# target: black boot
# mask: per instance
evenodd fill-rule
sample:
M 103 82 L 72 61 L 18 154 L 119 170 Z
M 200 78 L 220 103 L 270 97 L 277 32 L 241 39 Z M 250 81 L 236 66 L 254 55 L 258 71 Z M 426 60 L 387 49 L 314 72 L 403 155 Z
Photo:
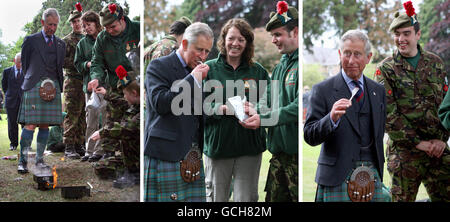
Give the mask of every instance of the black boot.
M 66 144 L 65 152 L 65 156 L 71 159 L 80 159 L 80 155 L 75 151 L 75 146 L 72 144 Z

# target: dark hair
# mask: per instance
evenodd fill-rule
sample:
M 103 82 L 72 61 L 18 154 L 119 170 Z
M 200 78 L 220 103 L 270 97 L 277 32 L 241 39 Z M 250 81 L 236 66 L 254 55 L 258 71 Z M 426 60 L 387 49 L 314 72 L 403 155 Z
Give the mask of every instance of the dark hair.
M 129 92 L 132 92 L 133 90 L 136 91 L 138 96 L 140 95 L 140 86 L 138 85 L 136 80 L 134 80 L 128 84 L 125 88 L 122 89 L 125 90 Z
M 170 25 L 169 30 L 169 34 L 180 35 L 182 35 L 185 31 L 185 30 L 188 26 L 183 22 L 179 21 L 176 21 Z
M 101 24 L 100 25 L 100 20 L 99 15 L 95 12 L 91 10 L 90 10 L 86 12 L 81 16 L 81 20 L 85 22 L 94 22 L 96 26 L 98 32 L 102 31 L 103 28 Z
M 232 27 L 236 27 L 240 32 L 240 33 L 246 40 L 246 45 L 243 53 L 241 57 L 241 61 L 250 65 L 254 64 L 252 59 L 254 55 L 254 34 L 252 28 L 248 22 L 246 20 L 237 18 L 233 18 L 233 19 L 228 20 L 226 24 L 222 27 L 218 42 L 217 43 L 217 47 L 220 53 L 226 56 L 226 52 L 225 39 L 228 32 Z

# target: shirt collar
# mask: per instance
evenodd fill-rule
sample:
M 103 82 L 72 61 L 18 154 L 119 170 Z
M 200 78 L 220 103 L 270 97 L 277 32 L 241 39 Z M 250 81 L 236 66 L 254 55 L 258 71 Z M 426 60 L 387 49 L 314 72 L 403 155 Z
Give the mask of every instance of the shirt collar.
M 50 41 L 49 40 L 49 39 L 45 33 L 43 29 L 42 28 L 41 32 L 46 42 Z M 53 35 L 51 35 L 51 40 L 53 40 Z
M 176 54 L 184 69 L 185 68 L 186 70 L 187 65 L 181 56 L 178 50 L 176 50 Z
M 354 80 L 350 78 L 349 78 L 343 69 L 341 69 L 341 73 L 346 83 L 350 90 L 351 92 L 355 87 L 351 82 Z M 364 77 L 363 73 L 360 78 L 359 77 L 358 81 L 362 86 L 364 86 L 364 80 L 363 75 Z

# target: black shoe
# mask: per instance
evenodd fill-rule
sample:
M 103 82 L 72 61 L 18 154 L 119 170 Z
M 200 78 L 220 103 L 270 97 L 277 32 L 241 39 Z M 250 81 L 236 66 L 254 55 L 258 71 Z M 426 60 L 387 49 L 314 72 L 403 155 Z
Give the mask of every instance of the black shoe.
M 101 155 L 95 154 L 91 156 L 90 156 L 88 160 L 90 162 L 95 162 L 99 161 L 102 157 Z
M 86 156 L 81 157 L 81 162 L 84 162 L 89 160 L 90 158 L 90 156 L 88 155 L 84 155 Z
M 28 173 L 27 164 L 25 163 L 19 163 L 18 166 L 18 173 L 20 174 L 24 174 Z
M 79 154 L 75 151 L 75 146 L 72 144 L 66 144 L 65 152 L 65 156 L 69 158 L 70 159 L 79 159 L 81 158 Z
M 15 146 L 11 145 L 10 147 L 10 151 L 13 151 L 17 149 L 17 146 Z
M 81 145 L 75 145 L 75 149 L 76 153 L 77 153 L 81 156 L 79 157 L 85 156 L 86 152 L 85 145 L 83 144 Z

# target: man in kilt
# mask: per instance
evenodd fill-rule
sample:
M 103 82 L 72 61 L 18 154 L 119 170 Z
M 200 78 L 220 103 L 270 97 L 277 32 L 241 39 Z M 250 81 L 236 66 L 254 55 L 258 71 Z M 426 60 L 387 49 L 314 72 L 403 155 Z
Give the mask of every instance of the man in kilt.
M 53 8 L 48 8 L 43 13 L 41 22 L 43 29 L 39 32 L 25 37 L 21 50 L 23 72 L 25 76 L 24 81 L 21 87 L 23 91 L 23 96 L 19 112 L 18 123 L 25 125 L 21 133 L 20 145 L 20 155 L 18 169 L 18 173 L 27 173 L 27 152 L 30 148 L 32 143 L 35 127 L 39 127 L 39 131 L 37 135 L 37 150 L 35 163 L 37 168 L 48 168 L 43 159 L 43 153 L 47 143 L 49 132 L 48 126 L 59 125 L 62 123 L 62 113 L 61 94 L 63 86 L 63 66 L 65 55 L 65 42 L 54 35 L 57 29 L 60 18 L 57 10 Z
M 349 30 L 341 38 L 339 51 L 341 70 L 338 74 L 313 86 L 310 99 L 310 108 L 307 114 L 304 129 L 304 140 L 313 147 L 322 144 L 315 181 L 318 185 L 316 196 L 316 202 L 352 202 L 385 201 L 382 188 L 383 169 L 384 165 L 383 144 L 386 116 L 386 108 L 385 90 L 381 85 L 363 75 L 364 68 L 369 62 L 372 55 L 370 43 L 366 34 L 359 30 Z
M 212 47 L 214 38 L 213 32 L 206 24 L 197 22 L 192 24 L 186 29 L 179 49 L 167 56 L 152 60 L 147 69 L 145 82 L 149 104 L 149 110 L 144 117 L 149 119 L 145 134 L 147 138 L 145 142 L 144 161 L 145 168 L 144 185 L 144 201 L 170 201 L 193 202 L 206 202 L 204 174 L 201 158 L 203 147 L 203 124 L 202 109 L 196 109 L 198 104 L 202 104 L 201 82 L 206 76 L 209 69 L 208 65 L 202 64 L 206 59 Z M 190 98 L 190 102 L 183 101 L 189 109 L 189 113 L 176 114 L 173 103 L 178 96 Z M 192 160 L 192 167 L 188 166 L 184 169 L 184 163 L 188 162 Z M 189 158 L 191 154 L 196 158 Z

